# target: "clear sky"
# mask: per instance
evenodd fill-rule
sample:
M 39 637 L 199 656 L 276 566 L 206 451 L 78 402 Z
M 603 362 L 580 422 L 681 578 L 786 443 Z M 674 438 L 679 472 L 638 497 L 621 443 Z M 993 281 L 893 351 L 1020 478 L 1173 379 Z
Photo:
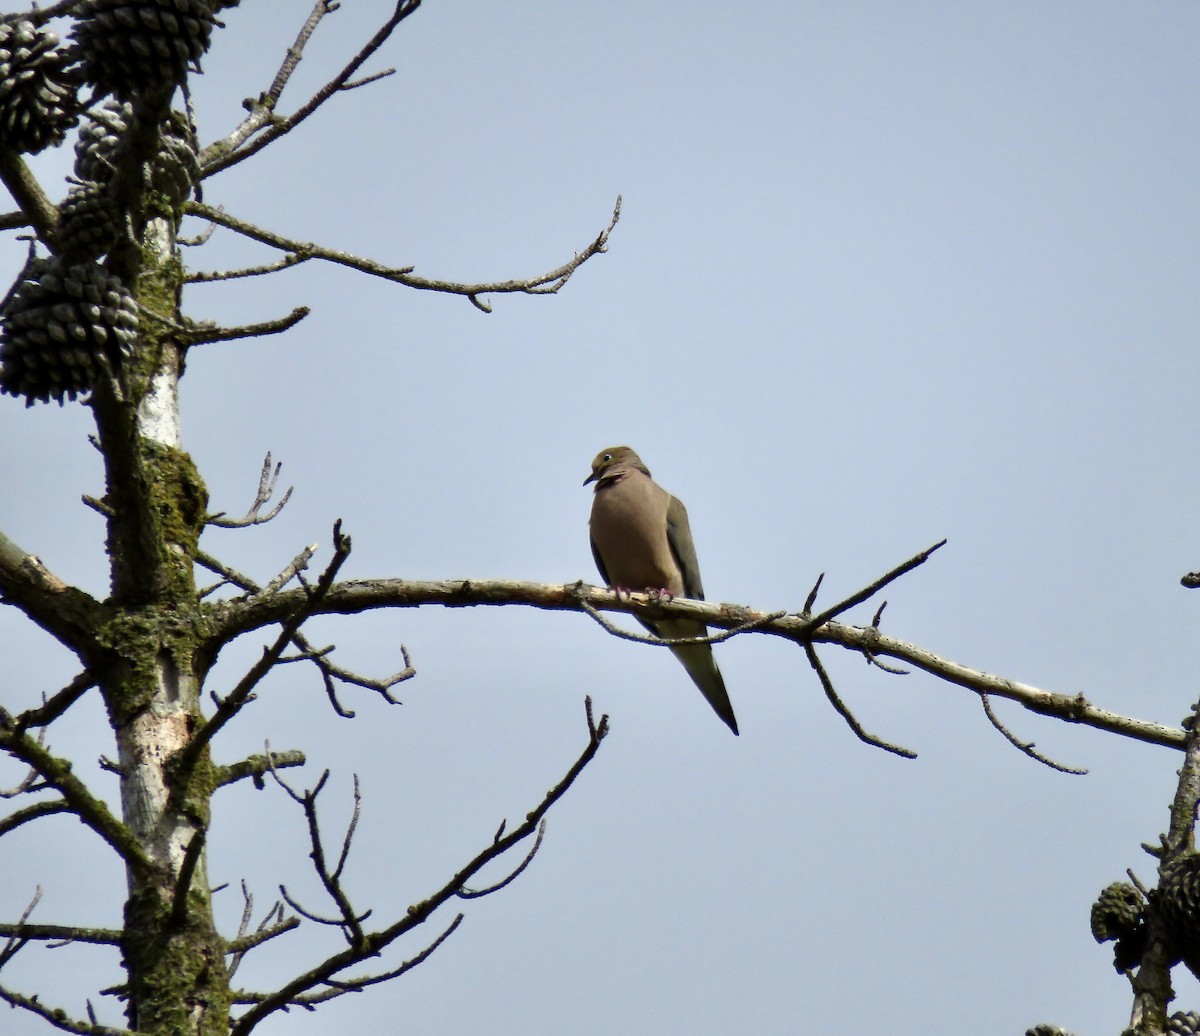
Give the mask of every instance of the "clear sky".
M 204 200 L 269 229 L 451 280 L 505 279 L 549 270 L 596 236 L 620 192 L 624 213 L 610 245 L 557 298 L 493 297 L 494 313 L 313 263 L 270 279 L 191 288 L 186 313 L 231 324 L 270 319 L 306 303 L 314 314 L 286 336 L 195 349 L 184 385 L 183 434 L 219 509 L 244 510 L 268 449 L 297 490 L 283 517 L 266 529 L 208 534 L 207 549 L 264 581 L 284 565 L 341 517 L 355 544 L 345 575 L 596 580 L 587 540 L 588 462 L 600 447 L 628 442 L 688 508 L 709 599 L 798 611 L 820 571 L 829 603 L 945 536 L 949 545 L 889 591 L 885 630 L 959 661 L 1150 720 L 1176 724 L 1197 696 L 1195 645 L 1200 598 L 1177 581 L 1200 563 L 1196 388 L 1200 383 L 1198 6 L 1189 2 L 605 4 L 426 2 L 367 70 L 395 65 L 397 75 L 342 97 L 263 155 L 204 183 Z M 987 723 L 974 695 L 919 674 L 892 678 L 830 648 L 822 656 L 863 725 L 920 753 L 911 763 L 863 746 L 834 714 L 796 646 L 750 635 L 716 648 L 743 732 L 732 738 L 668 653 L 611 639 L 585 617 L 526 610 L 429 610 L 314 623 L 313 640 L 337 643 L 342 664 L 381 675 L 398 669 L 402 641 L 420 672 L 392 709 L 365 693 L 345 695 L 358 719 L 334 718 L 314 673 L 288 666 L 216 745 L 222 762 L 271 746 L 306 750 L 309 784 L 331 767 L 325 802 L 331 839 L 348 816 L 353 772 L 366 798 L 348 881 L 356 903 L 382 922 L 426 896 L 557 781 L 584 745 L 583 695 L 611 715 L 612 733 L 589 771 L 553 812 L 542 853 L 508 890 L 465 906 L 466 922 L 430 961 L 396 983 L 264 1026 L 262 1033 L 595 1034 L 876 1031 L 1007 1036 L 1043 1020 L 1084 1033 L 1118 1033 L 1128 1021 L 1129 989 L 1087 931 L 1091 900 L 1130 866 L 1149 883 L 1154 863 L 1138 846 L 1164 831 L 1179 755 L 996 704 L 1015 733 L 1089 776 L 1060 776 L 1017 753 Z M 34 407 L 0 398 L 0 528 L 63 577 L 104 593 L 103 528 L 78 499 L 102 488 L 84 407 Z M 81 826 L 57 817 L 0 842 L 0 915 L 14 919 L 41 883 L 40 922 L 119 924 L 123 873 Z M 281 883 L 319 910 L 300 812 L 277 791 L 239 786 L 219 794 L 208 864 L 231 933 L 245 878 L 263 912 Z M 225 135 L 271 78 L 309 5 L 248 2 L 228 11 L 193 92 L 203 140 Z M 70 661 L 12 609 L 0 611 L 4 705 L 22 709 L 72 677 Z M 120 980 L 113 954 L 66 949 L 18 957 L 3 978 L 82 1015 L 83 990 Z M 354 52 L 392 9 L 385 0 L 347 0 L 314 36 L 282 108 L 289 112 Z M 265 991 L 337 947 L 329 932 L 290 935 L 248 957 L 237 981 Z M 113 796 L 95 760 L 115 750 L 95 701 L 55 729 L 51 744 Z M 221 231 L 187 257 L 197 270 L 264 262 L 272 254 Z M 228 690 L 263 643 L 251 637 L 213 672 L 211 689 Z M 69 153 L 34 161 L 54 198 L 64 195 Z M 1200 1008 L 1197 983 L 1177 974 L 1178 1008 Z M 24 248 L 8 234 L 0 252 L 11 277 Z M 26 1018 L 5 1014 L 4 1032 L 42 1032 Z M 413 956 L 439 927 L 385 958 Z M 80 962 L 79 986 L 49 973 Z

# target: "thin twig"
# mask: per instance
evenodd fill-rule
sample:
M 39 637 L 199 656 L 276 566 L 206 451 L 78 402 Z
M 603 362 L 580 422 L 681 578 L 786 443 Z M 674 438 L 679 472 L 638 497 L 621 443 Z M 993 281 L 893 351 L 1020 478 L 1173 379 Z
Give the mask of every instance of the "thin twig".
M 947 543 L 946 538 L 942 540 L 894 568 L 863 588 L 816 616 L 810 620 L 811 628 L 815 629 L 858 604 L 870 598 L 881 589 L 903 575 L 922 564 L 936 551 Z
M 171 927 L 178 929 L 183 926 L 187 918 L 188 898 L 194 873 L 205 844 L 205 829 L 199 829 L 193 835 L 186 848 L 175 885 L 170 920 Z
M 210 322 L 190 322 L 182 326 L 175 334 L 179 345 L 188 347 L 205 344 L 278 334 L 289 330 L 310 314 L 311 310 L 306 306 L 298 306 L 286 315 L 278 318 L 253 324 L 230 327 L 220 327 Z
M 514 293 L 535 295 L 557 293 L 570 279 L 574 272 L 590 258 L 607 250 L 607 242 L 620 217 L 621 200 L 618 196 L 609 223 L 593 241 L 567 262 L 546 273 L 529 278 L 472 284 L 419 277 L 412 273 L 413 267 L 393 267 L 346 252 L 327 248 L 316 244 L 296 241 L 233 217 L 221 210 L 192 201 L 184 207 L 189 214 L 217 223 L 246 237 L 287 253 L 308 258 L 317 258 L 340 265 L 389 281 L 415 288 L 464 296 L 483 312 L 491 312 L 491 305 L 480 295 Z
M 246 159 L 291 130 L 306 119 L 330 98 L 344 89 L 361 66 L 385 43 L 399 23 L 415 11 L 422 0 L 399 0 L 392 15 L 339 73 L 290 116 L 282 117 L 275 114 L 278 101 L 301 58 L 303 49 L 319 21 L 338 5 L 319 0 L 313 10 L 267 91 L 256 100 L 249 102 L 251 114 L 230 136 L 205 149 L 200 158 L 202 177 L 206 177 Z
M 911 750 L 888 742 L 866 731 L 838 695 L 829 676 L 810 641 L 802 645 L 811 666 L 816 673 L 828 700 L 858 738 L 868 744 L 904 758 L 913 759 L 917 758 L 917 754 Z
M 1089 771 L 1085 768 L 1075 768 L 1058 763 L 1036 750 L 1033 742 L 1024 742 L 1017 738 L 999 719 L 992 708 L 989 695 L 985 693 L 980 693 L 979 697 L 989 722 L 1015 747 L 1031 758 L 1058 772 L 1073 775 L 1086 775 Z
M 276 505 L 266 516 L 262 516 L 261 511 L 271 499 L 275 492 L 282 465 L 281 461 L 272 466 L 272 454 L 267 452 L 260 473 L 260 478 L 254 501 L 244 517 L 240 519 L 228 519 L 224 511 L 206 517 L 206 524 L 222 528 L 240 528 L 267 523 L 278 515 L 291 497 L 294 487 L 289 487 Z

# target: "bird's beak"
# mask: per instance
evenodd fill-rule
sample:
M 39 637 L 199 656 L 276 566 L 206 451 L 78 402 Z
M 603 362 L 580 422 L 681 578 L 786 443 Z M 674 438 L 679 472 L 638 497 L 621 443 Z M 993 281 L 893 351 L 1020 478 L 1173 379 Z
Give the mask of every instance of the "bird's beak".
M 594 470 L 584 481 L 582 485 L 586 486 L 587 484 L 591 483 L 597 479 L 600 473 Z

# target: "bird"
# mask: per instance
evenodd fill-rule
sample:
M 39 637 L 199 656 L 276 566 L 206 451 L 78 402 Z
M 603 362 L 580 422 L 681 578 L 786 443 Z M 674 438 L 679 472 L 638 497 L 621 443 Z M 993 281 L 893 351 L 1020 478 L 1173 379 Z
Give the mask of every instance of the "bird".
M 652 480 L 650 471 L 634 450 L 627 446 L 613 446 L 600 451 L 591 464 L 591 473 L 582 485 L 595 484 L 589 527 L 592 552 L 600 575 L 611 588 L 667 591 L 671 595 L 701 600 L 705 599 L 686 509 L 682 503 Z M 710 644 L 672 646 L 671 650 L 721 720 L 738 736 L 738 724 Z M 649 620 L 639 617 L 639 622 L 662 639 L 707 637 L 707 627 L 698 620 L 674 617 Z

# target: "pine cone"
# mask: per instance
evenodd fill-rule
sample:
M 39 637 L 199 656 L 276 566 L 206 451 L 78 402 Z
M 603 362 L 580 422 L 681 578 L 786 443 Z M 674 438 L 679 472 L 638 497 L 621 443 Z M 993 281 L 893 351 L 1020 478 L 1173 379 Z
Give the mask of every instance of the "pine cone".
M 1040 1023 L 1026 1030 L 1025 1036 L 1073 1036 L 1068 1031 L 1058 1026 L 1045 1023 Z
M 54 398 L 60 403 L 92 388 L 102 367 L 117 366 L 131 353 L 136 336 L 137 314 L 134 300 L 118 279 L 93 262 L 71 263 L 60 256 L 32 261 L 0 314 L 0 393 L 25 396 L 27 406 Z
M 1159 904 L 1182 950 L 1193 956 L 1200 948 L 1200 853 L 1193 852 L 1175 858 L 1161 868 L 1158 895 Z
M 1169 1036 L 1197 1036 L 1200 1032 L 1200 1012 L 1191 1011 L 1189 1012 L 1177 1012 L 1171 1015 L 1167 1022 L 1165 1033 Z
M 83 71 L 87 81 L 122 99 L 132 98 L 136 92 L 160 85 L 179 86 L 185 81 L 189 67 L 197 64 L 209 45 L 215 20 L 209 0 L 84 0 L 75 12 L 78 20 L 72 34 L 81 51 Z
M 110 99 L 90 112 L 83 122 L 75 148 L 75 174 L 81 180 L 107 184 L 112 178 L 115 166 L 119 161 L 124 136 L 133 120 L 132 105 Z M 163 194 L 172 207 L 179 205 L 189 197 L 195 184 L 199 179 L 200 169 L 194 134 L 183 112 L 172 111 L 163 122 L 159 156 L 150 168 L 149 188 Z
M 59 243 L 63 254 L 73 260 L 96 259 L 109 252 L 116 240 L 120 229 L 120 215 L 105 185 L 92 182 L 85 182 L 69 190 L 67 198 L 59 205 Z
M 132 106 L 128 103 L 110 99 L 88 112 L 81 125 L 75 148 L 75 174 L 80 180 L 105 183 L 112 177 L 115 158 L 123 136 L 132 120 Z
M 1141 893 L 1133 886 L 1127 883 L 1113 883 L 1103 890 L 1091 908 L 1090 923 L 1093 936 L 1098 943 L 1122 938 L 1132 934 L 1144 919 L 1144 903 Z
M 66 132 L 75 124 L 79 111 L 76 93 L 78 78 L 76 71 L 68 67 L 72 61 L 70 54 L 59 49 L 59 39 L 54 33 L 37 27 L 28 19 L 0 23 L 0 148 L 19 153 L 37 153 L 47 147 L 61 143 Z

